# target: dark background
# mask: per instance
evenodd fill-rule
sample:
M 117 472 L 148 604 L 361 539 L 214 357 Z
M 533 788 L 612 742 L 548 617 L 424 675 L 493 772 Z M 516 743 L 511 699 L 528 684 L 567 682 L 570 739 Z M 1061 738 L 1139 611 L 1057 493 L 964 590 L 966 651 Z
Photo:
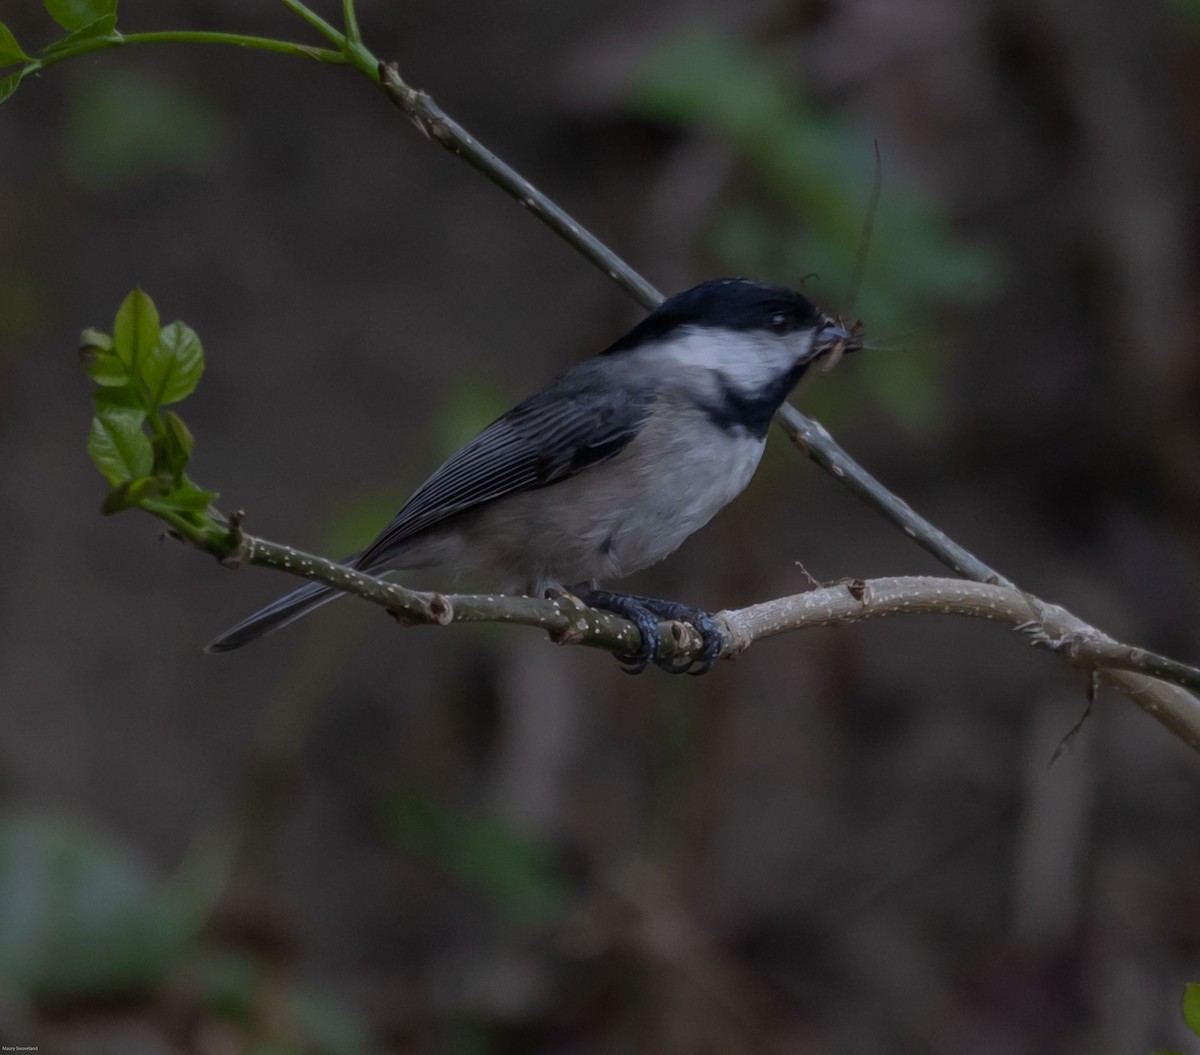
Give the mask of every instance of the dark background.
M 209 369 L 182 412 L 198 438 L 192 474 L 263 535 L 336 556 L 362 543 L 454 445 L 558 370 L 604 346 L 640 315 L 616 287 L 465 165 L 432 147 L 361 77 L 291 58 L 182 44 L 107 51 L 49 69 L 0 106 L 0 505 L 6 556 L 0 591 L 0 1031 L 6 1043 L 78 1052 L 812 1052 L 975 1053 L 1200 1051 L 1178 1016 L 1184 982 L 1200 979 L 1200 768 L 1196 756 L 1125 699 L 1105 691 L 1064 759 L 1048 762 L 1085 707 L 1086 677 L 995 626 L 945 618 L 903 619 L 771 639 L 704 678 L 625 677 L 608 657 L 509 628 L 399 629 L 370 607 L 344 602 L 242 653 L 207 657 L 204 642 L 289 584 L 261 569 L 231 573 L 169 541 L 141 514 L 100 517 L 103 482 L 87 460 L 88 386 L 74 351 L 83 326 L 105 327 L 134 284 L 201 333 Z M 879 140 L 884 191 L 855 315 L 885 347 L 805 382 L 794 398 L 892 489 L 1011 579 L 1129 641 L 1200 660 L 1200 447 L 1196 216 L 1200 12 L 1190 3 L 1047 0 L 673 4 L 359 0 L 368 44 L 667 292 L 724 272 L 798 283 L 833 309 L 844 307 Z M 748 493 L 661 567 L 628 585 L 717 609 L 800 591 L 815 578 L 940 572 L 934 562 L 776 436 Z M 123 0 L 122 29 L 215 28 L 316 40 L 267 0 Z M 56 28 L 32 0 L 0 0 L 0 16 L 28 49 L 51 42 Z

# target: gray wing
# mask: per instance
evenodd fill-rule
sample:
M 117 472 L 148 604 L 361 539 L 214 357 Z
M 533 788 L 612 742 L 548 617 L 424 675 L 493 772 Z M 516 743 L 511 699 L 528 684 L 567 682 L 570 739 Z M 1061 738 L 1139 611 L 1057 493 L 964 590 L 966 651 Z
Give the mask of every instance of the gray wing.
M 637 434 L 657 396 L 656 386 L 613 376 L 610 363 L 592 359 L 577 366 L 499 418 L 444 463 L 412 495 L 385 530 L 355 561 L 357 567 L 370 568 L 387 560 L 394 547 L 445 518 L 506 495 L 548 485 L 615 456 Z

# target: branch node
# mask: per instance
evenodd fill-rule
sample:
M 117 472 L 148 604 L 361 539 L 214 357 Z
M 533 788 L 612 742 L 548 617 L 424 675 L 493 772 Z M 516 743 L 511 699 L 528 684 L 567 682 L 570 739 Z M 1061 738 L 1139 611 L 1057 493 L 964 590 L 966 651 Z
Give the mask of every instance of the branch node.
M 546 630 L 551 642 L 559 646 L 572 645 L 582 643 L 587 636 L 578 623 L 572 622 L 560 627 L 551 627 Z
M 401 78 L 397 63 L 381 61 L 378 66 L 380 83 L 391 100 L 403 112 L 426 139 L 436 139 L 440 142 L 445 142 L 444 135 L 440 134 L 439 123 L 428 111 L 431 98 L 426 92 L 411 87 Z
M 1094 669 L 1096 665 L 1095 656 L 1088 656 L 1089 646 L 1098 644 L 1103 640 L 1103 636 L 1093 630 L 1074 629 L 1063 632 L 1055 637 L 1045 625 L 1030 633 L 1034 646 L 1060 654 L 1073 665 Z
M 389 607 L 384 610 L 395 622 L 401 626 L 408 627 L 422 625 L 426 625 L 428 620 L 415 617 L 409 612 L 403 609 Z
M 244 510 L 237 510 L 228 515 L 227 520 L 229 549 L 219 560 L 222 566 L 236 570 L 244 566 L 250 560 L 250 547 L 242 529 L 242 525 L 246 515 Z
M 713 615 L 713 619 L 718 623 L 725 645 L 721 653 L 721 658 L 732 659 L 741 654 L 753 641 L 753 635 L 749 633 L 735 611 L 724 610 Z
M 446 595 L 439 593 L 433 593 L 429 598 L 426 606 L 426 610 L 431 620 L 439 625 L 448 625 L 454 620 L 454 606 Z

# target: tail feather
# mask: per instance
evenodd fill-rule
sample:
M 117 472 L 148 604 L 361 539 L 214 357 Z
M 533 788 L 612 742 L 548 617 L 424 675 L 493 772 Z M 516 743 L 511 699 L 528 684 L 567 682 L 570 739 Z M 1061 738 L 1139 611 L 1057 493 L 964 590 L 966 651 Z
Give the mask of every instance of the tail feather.
M 205 653 L 219 653 L 236 649 L 297 620 L 319 607 L 342 596 L 341 592 L 319 582 L 311 582 L 279 599 L 235 625 L 205 647 Z

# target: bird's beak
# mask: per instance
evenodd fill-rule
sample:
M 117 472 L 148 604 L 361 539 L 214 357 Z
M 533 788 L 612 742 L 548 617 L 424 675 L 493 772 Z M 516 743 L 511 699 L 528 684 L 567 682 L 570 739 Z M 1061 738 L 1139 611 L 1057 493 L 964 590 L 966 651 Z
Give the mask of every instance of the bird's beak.
M 838 322 L 831 320 L 815 334 L 812 349 L 811 360 L 824 360 L 818 368 L 819 372 L 827 374 L 833 370 L 846 352 L 860 350 L 863 346 L 863 340 L 856 334 L 857 326 L 848 329 Z
M 820 328 L 814 338 L 812 353 L 814 359 L 830 353 L 835 359 L 847 352 L 859 350 L 863 347 L 863 339 L 840 324 L 831 322 Z

